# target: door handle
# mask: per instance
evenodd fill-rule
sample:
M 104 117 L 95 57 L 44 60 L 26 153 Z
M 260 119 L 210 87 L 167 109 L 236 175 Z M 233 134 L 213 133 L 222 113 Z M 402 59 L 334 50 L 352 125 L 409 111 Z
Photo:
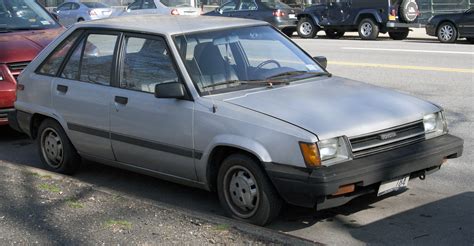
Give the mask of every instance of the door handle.
M 68 86 L 58 84 L 57 87 L 57 91 L 64 93 L 67 93 L 68 89 Z
M 128 98 L 126 97 L 119 96 L 115 96 L 115 102 L 122 105 L 126 105 L 128 102 Z

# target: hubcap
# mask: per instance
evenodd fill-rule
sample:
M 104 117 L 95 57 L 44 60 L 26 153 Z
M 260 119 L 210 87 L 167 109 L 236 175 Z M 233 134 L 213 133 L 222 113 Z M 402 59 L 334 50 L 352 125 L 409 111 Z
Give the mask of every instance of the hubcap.
M 257 210 L 260 200 L 257 182 L 256 181 L 253 175 L 246 167 L 238 166 L 234 166 L 228 170 L 224 177 L 225 191 L 225 197 L 226 201 L 230 206 L 232 212 L 242 218 L 248 218 L 254 215 Z
M 364 23 L 361 27 L 361 31 L 362 35 L 366 37 L 371 35 L 372 31 L 372 25 L 369 23 Z
M 446 41 L 450 40 L 453 36 L 454 35 L 454 31 L 452 27 L 449 25 L 445 25 L 441 27 L 440 31 L 440 35 L 442 40 Z
M 303 22 L 300 26 L 300 32 L 304 35 L 309 35 L 312 31 L 313 27 L 312 26 L 309 22 Z
M 48 165 L 54 168 L 58 168 L 61 164 L 64 158 L 63 153 L 63 145 L 58 133 L 52 128 L 47 128 L 42 132 L 41 139 L 41 148 L 43 156 Z

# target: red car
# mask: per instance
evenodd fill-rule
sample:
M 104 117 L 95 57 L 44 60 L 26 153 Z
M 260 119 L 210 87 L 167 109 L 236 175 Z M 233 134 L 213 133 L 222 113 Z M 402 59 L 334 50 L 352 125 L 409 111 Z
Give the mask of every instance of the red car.
M 0 0 L 0 125 L 4 125 L 8 124 L 8 113 L 14 110 L 13 105 L 16 98 L 16 79 L 22 70 L 26 67 L 29 62 L 35 58 L 37 54 L 62 32 L 65 30 L 45 9 L 34 0 Z

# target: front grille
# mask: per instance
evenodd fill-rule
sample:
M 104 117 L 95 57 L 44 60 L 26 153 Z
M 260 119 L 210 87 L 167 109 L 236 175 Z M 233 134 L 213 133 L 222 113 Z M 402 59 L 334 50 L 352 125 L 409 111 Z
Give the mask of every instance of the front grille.
M 7 64 L 7 65 L 11 72 L 12 71 L 21 71 L 30 63 L 28 62 L 17 62 L 15 63 L 11 63 Z
M 408 124 L 361 136 L 358 136 L 350 139 L 350 141 L 354 158 L 357 158 L 389 150 L 417 142 L 425 140 L 424 126 L 422 121 L 419 121 Z
M 11 63 L 7 64 L 8 67 L 10 71 L 15 79 L 16 81 L 20 74 L 26 67 L 29 63 L 30 62 L 17 62 L 15 63 Z

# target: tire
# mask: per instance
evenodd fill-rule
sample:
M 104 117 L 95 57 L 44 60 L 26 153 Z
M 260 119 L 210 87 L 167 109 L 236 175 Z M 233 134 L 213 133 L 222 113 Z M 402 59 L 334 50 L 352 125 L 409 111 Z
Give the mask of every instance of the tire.
M 401 20 L 407 23 L 411 23 L 415 21 L 417 18 L 419 13 L 419 9 L 418 5 L 415 0 L 403 0 L 401 4 L 400 5 L 399 12 L 399 16 Z
M 400 31 L 394 32 L 389 32 L 389 36 L 394 40 L 403 40 L 407 38 L 409 34 L 409 30 L 405 30 L 401 32 Z
M 327 37 L 331 39 L 339 39 L 343 37 L 345 33 L 346 32 L 341 31 L 331 30 L 326 30 L 325 32 Z
M 232 154 L 223 161 L 218 173 L 217 184 L 217 189 L 220 202 L 228 215 L 233 218 L 249 223 L 262 226 L 268 224 L 279 215 L 283 203 L 277 192 L 266 175 L 262 170 L 257 162 L 252 158 L 243 154 Z
M 474 44 L 474 38 L 466 38 L 468 42 L 471 42 L 469 43 Z
M 359 37 L 364 40 L 376 40 L 379 34 L 379 26 L 370 18 L 365 18 L 367 19 L 363 19 L 359 24 L 358 29 Z
M 456 28 L 452 23 L 448 22 L 445 22 L 440 24 L 437 30 L 437 36 L 439 41 L 443 43 L 454 43 L 457 39 L 458 33 Z
M 313 21 L 309 18 L 307 17 L 303 17 L 298 21 L 297 28 L 297 32 L 299 37 L 304 38 L 314 38 L 319 30 L 319 27 L 315 25 Z
M 73 174 L 79 167 L 81 162 L 80 157 L 61 126 L 54 120 L 50 119 L 46 119 L 39 125 L 37 140 L 38 151 L 42 162 L 48 170 L 64 174 Z
M 77 21 L 77 22 L 81 22 L 85 20 L 83 18 L 79 18 Z

